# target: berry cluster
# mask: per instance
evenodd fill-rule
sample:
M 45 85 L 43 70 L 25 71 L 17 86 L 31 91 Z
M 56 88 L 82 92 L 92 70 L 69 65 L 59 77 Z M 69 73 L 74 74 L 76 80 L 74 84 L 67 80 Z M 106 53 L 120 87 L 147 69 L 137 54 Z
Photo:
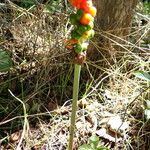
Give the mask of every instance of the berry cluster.
M 75 14 L 71 14 L 70 19 L 72 25 L 74 25 L 74 28 L 71 33 L 71 38 L 68 42 L 68 46 L 71 48 L 73 48 L 76 54 L 75 61 L 75 62 L 79 64 L 83 64 L 85 62 L 86 56 L 86 51 L 89 44 L 89 39 L 93 37 L 94 35 L 94 29 L 93 31 L 94 23 L 94 18 L 96 15 L 97 10 L 96 9 L 93 5 L 92 0 L 69 0 L 72 5 L 77 9 L 77 12 Z

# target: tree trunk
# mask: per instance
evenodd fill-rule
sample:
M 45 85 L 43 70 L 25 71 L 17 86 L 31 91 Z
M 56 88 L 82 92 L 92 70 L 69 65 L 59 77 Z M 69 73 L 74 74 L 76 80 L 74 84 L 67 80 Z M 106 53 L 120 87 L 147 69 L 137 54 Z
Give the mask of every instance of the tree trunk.
M 138 1 L 139 0 L 95 0 L 95 3 L 98 11 L 97 14 L 97 23 L 100 30 L 106 31 L 113 30 L 116 36 L 116 34 L 120 34 L 120 30 L 120 28 L 123 35 L 129 32 L 125 32 L 128 31 L 128 29 L 126 28 L 130 27 L 131 21 L 133 15 L 134 9 L 135 8 Z M 119 31 L 119 32 L 115 32 L 118 31 Z M 125 29 L 125 31 L 123 30 Z
M 94 0 L 94 4 L 96 5 L 97 9 L 97 15 L 95 28 L 99 31 L 98 32 L 100 31 L 101 35 L 98 39 L 99 39 L 99 43 L 102 49 L 107 49 L 110 51 L 106 54 L 110 53 L 108 57 L 112 57 L 117 50 L 116 47 L 112 47 L 112 40 L 116 40 L 114 41 L 119 42 L 121 41 L 117 40 L 119 38 L 115 38 L 115 36 L 122 38 L 126 38 L 130 31 L 130 29 L 131 23 L 134 11 L 134 9 L 136 6 L 138 2 L 138 0 Z M 127 41 L 127 38 L 126 39 Z

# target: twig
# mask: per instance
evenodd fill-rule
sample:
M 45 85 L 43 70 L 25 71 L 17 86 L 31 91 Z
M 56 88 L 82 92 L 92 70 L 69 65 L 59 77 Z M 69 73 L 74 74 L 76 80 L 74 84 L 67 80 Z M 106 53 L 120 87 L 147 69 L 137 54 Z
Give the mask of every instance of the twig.
M 24 120 L 23 131 L 19 142 L 17 146 L 16 150 L 21 150 L 21 147 L 20 147 L 23 140 L 25 136 L 25 133 L 28 128 L 28 122 L 27 117 L 26 108 L 24 102 L 22 101 L 18 98 L 8 89 L 9 93 L 17 100 L 23 105 L 24 116 Z

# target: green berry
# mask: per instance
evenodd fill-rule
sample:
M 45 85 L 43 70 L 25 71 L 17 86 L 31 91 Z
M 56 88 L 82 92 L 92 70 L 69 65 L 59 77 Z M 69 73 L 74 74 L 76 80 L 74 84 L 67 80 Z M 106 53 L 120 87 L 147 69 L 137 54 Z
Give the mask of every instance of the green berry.
M 77 20 L 79 21 L 82 16 L 84 12 L 82 9 L 78 9 L 80 10 L 77 10 L 76 17 Z
M 74 29 L 71 33 L 71 38 L 74 39 L 78 39 L 76 40 L 80 39 L 81 35 L 75 30 Z

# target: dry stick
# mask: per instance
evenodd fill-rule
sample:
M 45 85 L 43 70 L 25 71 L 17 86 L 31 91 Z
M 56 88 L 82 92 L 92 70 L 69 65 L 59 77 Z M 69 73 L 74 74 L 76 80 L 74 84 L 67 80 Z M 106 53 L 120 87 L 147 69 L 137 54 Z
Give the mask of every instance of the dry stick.
M 70 133 L 69 141 L 68 150 L 73 150 L 73 142 L 74 134 L 75 126 L 76 114 L 77 108 L 77 104 L 79 89 L 79 83 L 80 77 L 81 65 L 75 64 L 74 76 L 73 89 L 73 96 L 72 109 L 71 118 Z
M 22 102 L 24 101 L 22 101 L 18 98 L 8 89 L 9 93 L 17 100 L 23 105 L 24 117 L 24 122 L 23 131 L 19 142 L 17 146 L 16 150 L 21 150 L 21 147 L 20 147 L 24 138 L 26 130 L 28 127 L 28 123 L 26 109 L 25 104 Z

